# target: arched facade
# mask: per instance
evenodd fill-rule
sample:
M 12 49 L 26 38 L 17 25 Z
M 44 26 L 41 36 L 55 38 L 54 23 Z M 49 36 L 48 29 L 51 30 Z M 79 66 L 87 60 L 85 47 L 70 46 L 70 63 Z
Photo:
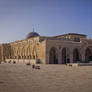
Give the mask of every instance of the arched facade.
M 39 60 L 44 64 L 60 64 L 73 63 L 77 63 L 87 61 L 92 61 L 92 39 L 88 39 L 87 40 L 86 35 L 76 34 L 68 34 L 56 36 L 50 37 L 42 36 L 38 35 L 34 35 L 37 34 L 33 32 L 31 33 L 30 33 L 26 39 L 19 41 L 12 42 L 7 44 L 1 44 L 0 47 L 0 60 L 3 61 L 6 59 L 17 60 L 15 61 L 20 61 L 22 60 L 26 62 L 28 59 L 28 61 L 35 60 Z M 83 39 L 84 38 L 86 39 Z

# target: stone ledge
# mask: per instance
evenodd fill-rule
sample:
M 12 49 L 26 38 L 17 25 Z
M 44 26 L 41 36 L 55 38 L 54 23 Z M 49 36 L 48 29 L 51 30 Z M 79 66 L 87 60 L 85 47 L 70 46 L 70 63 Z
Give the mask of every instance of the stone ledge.
M 80 66 L 92 66 L 92 63 L 70 63 L 65 65 L 75 67 Z
M 92 63 L 80 63 L 77 65 L 82 66 L 92 66 Z

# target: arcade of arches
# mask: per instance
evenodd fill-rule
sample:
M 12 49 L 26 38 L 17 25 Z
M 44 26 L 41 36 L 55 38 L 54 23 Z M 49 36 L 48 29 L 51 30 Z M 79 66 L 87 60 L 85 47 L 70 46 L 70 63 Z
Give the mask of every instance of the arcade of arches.
M 58 52 L 56 48 L 54 47 L 52 47 L 49 53 L 49 63 L 52 64 L 59 64 L 58 59 Z M 63 48 L 61 51 L 61 63 L 63 64 L 70 63 L 70 57 L 69 54 L 67 58 L 67 51 L 68 49 L 67 48 Z M 76 48 L 74 49 L 73 50 L 73 54 L 72 52 L 73 58 L 73 62 L 71 63 L 81 63 L 79 62 L 83 61 L 81 57 L 83 55 L 80 55 L 80 51 Z M 87 48 L 85 51 L 85 62 L 92 61 L 92 53 L 91 49 Z

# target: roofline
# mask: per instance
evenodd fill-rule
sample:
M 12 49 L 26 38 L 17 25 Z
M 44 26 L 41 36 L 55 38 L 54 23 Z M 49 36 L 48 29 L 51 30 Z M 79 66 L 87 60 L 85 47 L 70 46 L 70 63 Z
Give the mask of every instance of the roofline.
M 88 36 L 84 34 L 72 33 L 68 33 L 66 34 L 55 36 L 54 37 L 64 36 L 69 35 L 78 35 L 87 37 Z

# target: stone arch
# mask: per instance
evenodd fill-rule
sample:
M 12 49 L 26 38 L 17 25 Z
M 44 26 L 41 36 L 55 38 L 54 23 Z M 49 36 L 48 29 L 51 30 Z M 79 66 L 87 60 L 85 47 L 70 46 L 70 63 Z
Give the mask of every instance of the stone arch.
M 58 64 L 58 56 L 57 49 L 54 47 L 53 46 L 50 50 L 49 55 L 49 64 Z
M 92 53 L 90 48 L 87 48 L 85 52 L 85 61 L 91 61 L 92 59 Z
M 80 57 L 79 54 L 79 51 L 76 47 L 73 51 L 73 62 L 76 63 L 81 60 L 78 58 Z

